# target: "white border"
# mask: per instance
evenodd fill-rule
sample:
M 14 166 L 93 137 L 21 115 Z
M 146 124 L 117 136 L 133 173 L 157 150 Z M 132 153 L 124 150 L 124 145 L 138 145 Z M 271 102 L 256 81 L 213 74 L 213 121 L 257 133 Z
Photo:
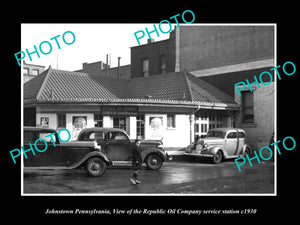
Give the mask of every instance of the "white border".
M 202 194 L 152 194 L 119 194 L 111 193 L 113 194 L 100 194 L 94 193 L 96 194 L 87 193 L 89 194 L 83 193 L 69 194 L 63 193 L 49 194 L 42 193 L 44 194 L 24 194 L 24 182 L 23 157 L 21 157 L 21 196 L 277 196 L 277 152 L 274 156 L 274 173 L 275 171 L 274 178 L 274 193 L 263 194 L 259 193 L 230 193 L 220 194 L 216 193 Z M 277 23 L 206 23 L 202 24 L 196 23 L 190 24 L 184 24 L 184 26 L 192 26 L 196 25 L 201 26 L 274 26 L 274 58 L 275 68 L 277 65 Z M 275 90 L 274 111 L 274 141 L 277 141 L 277 77 L 274 73 L 275 81 Z M 21 67 L 21 125 L 21 143 L 23 147 L 23 96 L 23 61 Z M 22 32 L 22 23 L 21 25 L 21 34 Z

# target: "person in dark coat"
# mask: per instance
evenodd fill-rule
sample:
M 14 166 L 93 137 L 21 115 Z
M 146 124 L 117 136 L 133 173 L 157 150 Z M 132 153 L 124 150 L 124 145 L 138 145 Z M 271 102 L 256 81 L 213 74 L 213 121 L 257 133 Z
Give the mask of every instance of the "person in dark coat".
M 132 176 L 130 180 L 130 183 L 133 184 L 139 184 L 142 182 L 137 179 L 138 173 L 141 169 L 142 163 L 142 158 L 140 152 L 138 148 L 139 142 L 138 144 L 139 140 L 138 138 L 136 141 L 135 147 L 132 150 L 132 172 L 133 170 Z

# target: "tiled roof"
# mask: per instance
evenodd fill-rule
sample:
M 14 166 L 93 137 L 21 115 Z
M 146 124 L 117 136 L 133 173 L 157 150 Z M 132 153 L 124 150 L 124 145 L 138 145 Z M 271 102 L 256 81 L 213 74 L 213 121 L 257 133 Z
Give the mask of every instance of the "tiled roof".
M 37 102 L 52 101 L 76 100 L 79 99 L 91 99 L 89 98 L 98 99 L 104 98 L 107 99 L 117 99 L 119 96 L 114 95 L 110 90 L 104 87 L 98 82 L 86 74 L 84 73 L 65 71 L 61 70 L 57 70 L 49 68 L 49 69 L 45 71 L 39 76 L 25 83 L 24 87 L 24 100 L 34 97 Z M 42 80 L 42 84 L 34 80 L 38 80 Z M 27 92 L 32 94 L 25 94 Z
M 146 77 L 134 78 L 130 80 L 129 89 L 131 98 L 146 98 L 146 96 L 151 96 L 152 99 L 179 100 L 191 101 L 192 100 L 189 94 L 187 83 L 184 76 L 182 72 L 172 73 L 157 75 Z
M 222 104 L 226 107 L 238 107 L 231 97 L 199 78 L 194 77 L 193 75 L 185 72 L 177 72 L 146 77 L 127 79 L 98 76 L 91 76 L 85 73 L 65 71 L 49 68 L 40 75 L 24 84 L 24 103 L 31 102 L 41 103 L 50 102 L 101 102 L 142 103 L 157 103 L 176 104 L 211 105 Z
M 191 92 L 192 101 L 206 102 L 223 103 L 234 103 L 232 97 L 208 83 L 200 78 L 198 78 L 189 73 L 188 72 L 187 77 L 188 81 Z

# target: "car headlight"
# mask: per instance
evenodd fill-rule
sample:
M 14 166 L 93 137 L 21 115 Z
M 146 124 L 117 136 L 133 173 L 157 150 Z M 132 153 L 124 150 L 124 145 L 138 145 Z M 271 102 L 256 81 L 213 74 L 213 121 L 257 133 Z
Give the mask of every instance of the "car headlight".
M 196 150 L 200 150 L 204 149 L 205 145 L 204 146 L 204 141 L 202 140 L 200 141 L 198 141 L 196 148 Z

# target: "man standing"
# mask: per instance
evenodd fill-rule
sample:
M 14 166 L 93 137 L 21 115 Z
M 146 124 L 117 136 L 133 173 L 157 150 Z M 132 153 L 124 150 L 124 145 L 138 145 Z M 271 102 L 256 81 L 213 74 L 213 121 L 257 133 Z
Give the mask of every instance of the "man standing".
M 141 183 L 137 178 L 138 173 L 141 168 L 142 164 L 142 158 L 140 152 L 138 148 L 139 144 L 139 140 L 137 138 L 135 146 L 132 150 L 132 169 L 133 173 L 131 179 L 130 178 L 130 183 L 136 185 L 134 184 L 139 184 Z

